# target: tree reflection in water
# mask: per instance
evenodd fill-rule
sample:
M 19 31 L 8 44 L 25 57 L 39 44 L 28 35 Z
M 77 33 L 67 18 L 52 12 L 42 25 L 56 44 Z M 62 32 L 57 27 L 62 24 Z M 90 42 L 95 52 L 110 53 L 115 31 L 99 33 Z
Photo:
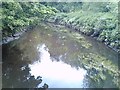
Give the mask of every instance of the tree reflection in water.
M 9 45 L 3 45 L 3 49 L 2 56 L 3 54 L 2 61 L 3 59 L 2 70 L 2 88 L 36 88 L 42 81 L 41 77 L 40 76 L 36 78 L 29 73 L 30 69 L 28 66 L 28 62 L 29 63 L 31 62 L 28 60 L 22 60 L 22 57 L 20 56 L 22 53 L 22 51 L 21 51 L 15 46 L 11 48 L 10 49 Z

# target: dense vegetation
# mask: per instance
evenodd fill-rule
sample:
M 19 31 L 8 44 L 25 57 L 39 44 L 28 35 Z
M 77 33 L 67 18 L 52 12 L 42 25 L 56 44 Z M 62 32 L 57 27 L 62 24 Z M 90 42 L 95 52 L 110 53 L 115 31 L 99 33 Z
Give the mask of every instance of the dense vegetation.
M 2 14 L 1 18 L 2 22 L 0 25 L 0 30 L 2 30 L 2 33 L 3 37 L 10 36 L 12 35 L 12 37 L 15 33 L 20 32 L 25 28 L 31 26 L 38 25 L 42 19 L 43 19 L 47 16 L 48 17 L 50 15 L 55 13 L 56 11 L 56 9 L 54 8 L 52 8 L 48 6 L 47 7 L 43 5 L 38 2 L 18 2 L 12 1 L 14 2 L 2 2 L 2 9 L 1 7 L 0 11 Z
M 92 2 L 87 2 L 85 3 L 72 3 L 72 6 L 71 3 L 68 3 L 67 6 L 65 2 L 65 5 L 65 6 L 62 6 L 63 7 L 61 11 L 61 5 L 61 3 L 59 6 L 54 6 L 61 12 L 59 13 L 58 13 L 52 17 L 47 20 L 50 22 L 54 22 L 60 24 L 65 25 L 71 28 L 76 29 L 76 30 L 81 32 L 87 35 L 95 37 L 99 40 L 103 42 L 113 48 L 118 50 L 119 52 L 120 46 L 120 33 L 118 29 L 118 5 L 117 3 L 103 2 L 99 3 L 97 2 L 91 3 Z M 67 8 L 67 11 L 64 9 Z M 64 5 L 64 3 L 62 4 L 62 5 Z M 53 3 L 52 4 L 54 7 Z
M 58 2 L 18 2 L 12 1 L 14 2 L 3 2 L 0 11 L 2 13 L 1 18 L 2 22 L 0 25 L 0 30 L 2 30 L 2 33 L 3 37 L 10 36 L 15 36 L 13 35 L 17 32 L 21 32 L 24 28 L 32 26 L 35 26 L 39 24 L 41 20 L 47 19 L 47 21 L 52 22 L 58 23 L 70 27 L 79 31 L 87 35 L 89 35 L 95 37 L 99 40 L 103 42 L 109 46 L 119 51 L 120 47 L 120 33 L 118 29 L 118 5 L 117 3 L 105 2 L 98 3 L 98 2 L 74 2 L 68 3 L 64 2 L 60 3 Z M 48 19 L 48 18 L 52 13 L 54 15 Z

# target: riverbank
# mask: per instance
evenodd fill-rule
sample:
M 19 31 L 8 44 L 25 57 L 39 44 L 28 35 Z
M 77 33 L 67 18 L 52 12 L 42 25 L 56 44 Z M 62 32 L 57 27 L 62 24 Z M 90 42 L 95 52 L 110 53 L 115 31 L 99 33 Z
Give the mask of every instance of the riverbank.
M 13 2 L 2 2 L 2 7 L 0 9 L 1 14 L 2 12 L 1 21 L 2 21 L 0 25 L 0 32 L 1 30 L 0 34 L 1 38 L 0 36 L 0 44 L 4 44 L 14 40 L 14 39 L 18 39 L 21 35 L 21 34 L 30 29 L 33 25 L 37 26 L 37 24 L 41 23 L 41 22 L 45 17 L 53 14 L 57 12 L 55 8 L 49 7 L 47 7 L 40 3 L 39 4 L 35 2 L 30 2 L 30 3 L 28 2 L 24 3 L 20 2 L 16 2 L 13 0 Z
M 72 13 L 64 14 L 66 13 L 61 13 L 51 17 L 50 18 L 45 20 L 46 21 L 50 23 L 52 23 L 65 26 L 69 28 L 73 29 L 73 30 L 85 35 L 92 37 L 99 41 L 104 43 L 107 46 L 117 52 L 120 52 L 120 48 L 119 45 L 120 45 L 119 38 L 118 39 L 119 34 L 117 28 L 114 18 L 113 18 L 112 22 L 113 20 L 113 25 L 109 26 L 111 25 L 107 25 L 105 24 L 104 26 L 104 22 L 107 23 L 109 22 L 110 24 L 112 17 L 111 13 L 107 18 L 108 14 L 98 13 L 99 14 L 97 16 L 94 16 L 93 12 L 91 16 L 88 15 L 84 16 L 85 12 L 81 15 L 83 16 L 79 15 L 82 11 L 80 12 L 76 12 L 76 14 Z M 100 16 L 103 14 L 105 16 Z M 103 20 L 101 19 L 104 18 Z M 93 16 L 93 20 L 92 18 Z M 90 21 L 91 20 L 93 21 Z
M 29 26 L 24 28 L 23 28 L 18 32 L 17 32 L 14 34 L 9 36 L 3 37 L 2 36 L 2 41 L 0 41 L 0 45 L 5 44 L 6 44 L 20 38 L 22 35 L 23 34 L 28 31 L 33 29 L 34 28 L 36 27 L 34 26 Z
M 51 19 L 50 22 L 48 18 L 47 21 L 46 19 L 44 23 L 49 23 L 53 25 L 54 28 L 55 25 L 59 25 L 64 26 L 74 31 L 84 35 L 89 36 L 93 38 L 98 41 L 103 42 L 106 46 L 119 53 L 120 52 L 119 49 L 113 48 L 110 44 L 109 46 L 108 42 L 104 42 L 98 39 L 97 38 L 97 37 L 87 34 L 91 32 L 84 33 L 86 32 L 81 31 L 80 29 L 73 26 L 71 26 L 67 24 L 63 24 L 53 21 L 55 22 L 51 22 Z M 21 30 L 21 31 L 14 34 L 10 36 L 4 37 L 3 36 L 1 43 L 0 41 L 0 45 L 9 43 L 10 42 L 20 38 L 22 34 L 28 31 L 33 29 L 34 28 L 36 27 L 34 26 L 31 26 L 27 27 Z M 80 28 L 81 28 L 81 27 L 80 26 Z

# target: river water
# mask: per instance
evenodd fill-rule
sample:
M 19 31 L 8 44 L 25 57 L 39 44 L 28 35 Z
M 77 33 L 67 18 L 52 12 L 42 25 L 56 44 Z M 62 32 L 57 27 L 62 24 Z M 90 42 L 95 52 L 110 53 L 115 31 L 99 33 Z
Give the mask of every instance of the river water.
M 2 52 L 3 50 L 2 59 L 3 62 L 2 67 L 2 80 L 3 88 L 37 88 L 41 87 L 46 83 L 49 87 L 50 88 L 100 88 L 104 87 L 111 88 L 115 88 L 117 87 L 113 80 L 114 80 L 114 75 L 110 75 L 108 72 L 109 70 L 103 72 L 102 67 L 98 65 L 102 64 L 104 67 L 108 68 L 106 67 L 113 68 L 111 67 L 117 66 L 118 60 L 118 54 L 101 43 L 91 38 L 82 35 L 62 26 L 49 24 L 41 24 L 41 25 L 23 34 L 20 38 L 2 46 Z M 92 62 L 92 64 L 90 63 L 88 62 Z

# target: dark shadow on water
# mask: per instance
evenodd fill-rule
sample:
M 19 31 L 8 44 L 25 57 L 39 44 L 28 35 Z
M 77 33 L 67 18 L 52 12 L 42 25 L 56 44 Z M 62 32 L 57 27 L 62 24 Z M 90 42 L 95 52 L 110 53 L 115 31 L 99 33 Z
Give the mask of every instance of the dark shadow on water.
M 19 56 L 23 53 L 16 47 L 9 48 L 9 44 L 7 45 L 3 45 L 3 47 L 2 52 L 3 50 L 2 56 L 3 54 L 2 59 L 3 60 L 2 63 L 3 61 L 2 68 L 2 87 L 5 88 L 36 88 L 42 81 L 41 77 L 37 77 L 36 80 L 34 76 L 31 76 L 30 72 L 29 74 L 30 68 L 28 66 L 28 61 L 22 61 L 21 58 L 23 57 Z M 16 53 L 13 52 L 17 51 L 16 52 Z

